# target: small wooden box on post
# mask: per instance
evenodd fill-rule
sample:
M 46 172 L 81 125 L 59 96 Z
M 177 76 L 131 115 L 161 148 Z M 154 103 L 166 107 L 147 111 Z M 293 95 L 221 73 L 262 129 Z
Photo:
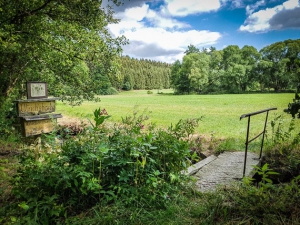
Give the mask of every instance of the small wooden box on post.
M 17 113 L 20 120 L 21 128 L 21 132 L 23 136 L 27 137 L 37 135 L 44 133 L 48 133 L 53 131 L 55 122 L 56 122 L 57 118 L 62 118 L 62 114 L 55 114 L 55 105 L 57 104 L 54 102 L 60 98 L 48 98 L 47 83 L 43 82 L 27 82 L 27 100 L 16 100 L 17 108 Z

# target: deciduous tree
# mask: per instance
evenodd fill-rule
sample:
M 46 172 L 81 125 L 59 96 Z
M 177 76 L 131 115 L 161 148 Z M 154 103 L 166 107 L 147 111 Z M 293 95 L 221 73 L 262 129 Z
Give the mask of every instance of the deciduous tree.
M 101 0 L 13 0 L 9 1 L 0 1 L 0 90 L 1 98 L 0 103 L 11 96 L 15 98 L 19 98 L 23 91 L 22 86 L 26 81 L 47 81 L 50 94 L 57 95 L 64 99 L 69 98 L 73 101 L 85 99 L 89 99 L 93 97 L 93 83 L 88 70 L 88 64 L 101 64 L 106 70 L 106 72 L 113 72 L 112 65 L 115 56 L 121 52 L 121 46 L 127 42 L 124 37 L 112 38 L 107 29 L 107 24 L 119 22 L 113 18 L 113 11 L 109 8 L 105 9 L 101 7 Z

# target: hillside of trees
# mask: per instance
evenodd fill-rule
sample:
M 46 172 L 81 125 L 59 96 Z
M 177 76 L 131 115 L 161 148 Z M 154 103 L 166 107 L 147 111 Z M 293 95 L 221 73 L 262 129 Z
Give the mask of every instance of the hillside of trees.
M 94 92 L 98 94 L 102 94 L 104 95 L 117 93 L 118 91 L 139 90 L 144 89 L 148 90 L 157 89 L 165 89 L 170 88 L 170 84 L 171 64 L 144 59 L 135 59 L 128 56 L 123 56 L 116 59 L 117 65 L 117 70 L 115 74 L 109 73 L 105 73 L 105 71 L 101 69 L 101 65 L 97 66 L 93 71 L 94 87 L 95 87 Z
M 217 50 L 213 47 L 206 49 L 199 50 L 194 45 L 189 45 L 181 62 L 178 60 L 173 64 L 170 79 L 171 85 L 177 94 L 202 93 L 242 93 L 251 90 L 258 90 L 263 91 L 268 90 L 281 91 L 290 88 L 295 88 L 300 79 L 300 39 L 295 40 L 286 40 L 281 42 L 277 42 L 265 47 L 259 51 L 254 46 L 245 46 L 241 48 L 236 45 L 230 45 L 221 50 Z
M 170 82 L 169 80 L 171 72 L 171 64 L 144 59 L 139 60 L 126 56 L 120 58 L 119 76 L 115 76 L 111 77 L 111 81 L 113 86 L 117 89 L 129 90 L 134 89 L 136 90 L 145 89 L 149 90 L 154 89 L 170 88 Z
M 300 39 L 296 40 L 286 40 L 281 42 L 277 42 L 265 47 L 259 51 L 253 46 L 245 46 L 240 48 L 236 45 L 230 45 L 220 51 L 213 47 L 200 50 L 193 45 L 189 45 L 182 60 L 171 64 L 144 59 L 137 59 L 127 56 L 123 56 L 118 59 L 118 68 L 116 74 L 104 74 L 95 76 L 96 88 L 95 92 L 99 94 L 114 94 L 107 90 L 112 87 L 117 90 L 131 90 L 150 89 L 174 88 L 176 94 L 185 94 L 196 93 L 200 94 L 219 93 L 242 93 L 248 91 L 268 91 L 273 90 L 277 92 L 289 89 L 294 89 L 300 80 Z

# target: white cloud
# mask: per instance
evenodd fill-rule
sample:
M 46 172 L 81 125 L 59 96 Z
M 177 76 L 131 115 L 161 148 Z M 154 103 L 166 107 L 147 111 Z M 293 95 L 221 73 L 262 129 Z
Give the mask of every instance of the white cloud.
M 181 59 L 183 53 L 188 45 L 192 44 L 199 47 L 203 46 L 212 45 L 216 43 L 221 36 L 218 32 L 202 31 L 193 30 L 185 31 L 168 31 L 164 29 L 160 28 L 146 27 L 134 30 L 132 28 L 123 34 L 130 40 L 130 44 L 124 48 L 125 54 L 129 54 L 130 56 L 140 58 L 145 58 L 143 57 L 159 60 L 165 61 L 172 62 L 177 59 Z
M 227 6 L 232 9 L 240 8 L 244 8 L 245 7 L 244 0 L 220 0 L 222 7 Z
M 117 24 L 112 24 L 107 27 L 114 36 L 124 35 L 129 40 L 129 44 L 123 47 L 123 54 L 126 55 L 137 58 L 144 58 L 172 63 L 176 60 L 181 60 L 188 45 L 192 44 L 197 47 L 201 48 L 206 46 L 213 45 L 221 38 L 221 34 L 217 32 L 213 32 L 206 30 L 200 30 L 188 29 L 191 25 L 179 21 L 167 15 L 162 13 L 162 11 L 156 12 L 149 8 L 148 4 L 143 4 L 141 5 L 125 9 L 125 11 L 116 13 L 116 17 L 122 20 Z M 187 0 L 187 2 L 193 2 L 188 0 Z
M 161 16 L 160 14 L 152 10 L 149 10 L 147 17 L 147 18 L 152 24 L 154 26 L 162 28 L 171 28 L 169 29 L 176 28 L 186 28 L 190 27 L 190 25 L 186 23 L 180 22 L 177 20 L 170 18 Z
M 259 0 L 261 1 L 257 1 L 255 4 L 249 5 L 247 5 L 246 8 L 247 15 L 248 15 L 252 14 L 255 10 L 259 8 L 260 6 L 265 5 L 265 0 Z
M 188 15 L 195 14 L 203 12 L 207 12 L 217 10 L 221 7 L 221 4 L 219 0 L 165 0 L 166 4 L 164 10 L 163 8 L 163 12 L 168 12 L 173 16 L 186 16 Z
M 276 6 L 272 8 L 268 8 L 257 12 L 251 13 L 243 25 L 239 27 L 241 31 L 253 32 L 265 32 L 271 30 L 290 28 L 299 28 L 300 26 L 299 18 L 300 16 L 299 12 L 300 8 L 300 2 L 297 0 L 289 0 L 280 5 Z
M 244 7 L 244 5 L 243 0 L 233 0 L 232 3 L 233 7 L 235 8 L 239 8 Z
M 130 8 L 126 8 L 125 11 L 116 13 L 115 16 L 117 18 L 128 21 L 137 21 L 135 22 L 142 21 L 147 15 L 149 10 L 149 6 L 146 4 L 141 5 L 143 6 L 137 6 Z
M 288 1 L 283 3 L 283 7 L 287 10 L 289 10 L 293 9 L 297 7 L 300 7 L 300 5 L 299 0 L 290 0 Z
M 144 19 L 148 12 L 149 6 L 146 4 L 145 4 L 140 7 L 135 7 L 126 9 L 123 16 L 124 17 L 128 19 L 137 20 L 135 21 L 140 21 Z
M 272 8 L 268 8 L 264 10 L 261 10 L 257 12 L 250 15 L 245 22 L 247 25 L 243 26 L 245 25 L 240 26 L 240 30 L 243 31 L 253 32 L 260 31 L 264 31 L 269 30 L 270 26 L 269 24 L 269 20 L 278 12 L 275 11 L 279 10 L 279 7 L 276 7 Z

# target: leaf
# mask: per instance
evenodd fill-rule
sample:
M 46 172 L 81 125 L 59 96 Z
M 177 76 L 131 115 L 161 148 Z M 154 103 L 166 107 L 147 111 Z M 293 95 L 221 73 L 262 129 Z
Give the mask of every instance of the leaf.
M 74 180 L 74 184 L 77 188 L 78 186 L 78 182 L 75 178 Z
M 261 171 L 267 171 L 268 169 L 268 164 L 266 162 L 261 169 Z
M 16 222 L 17 220 L 17 218 L 13 216 L 10 217 L 11 221 L 12 222 Z
M 26 211 L 29 209 L 29 206 L 24 202 L 20 203 L 19 202 L 18 206 Z
M 267 171 L 268 175 L 279 175 L 279 173 L 274 171 L 268 171 L 268 173 Z
M 264 178 L 264 181 L 270 184 L 274 183 L 273 182 L 272 180 L 268 178 Z

